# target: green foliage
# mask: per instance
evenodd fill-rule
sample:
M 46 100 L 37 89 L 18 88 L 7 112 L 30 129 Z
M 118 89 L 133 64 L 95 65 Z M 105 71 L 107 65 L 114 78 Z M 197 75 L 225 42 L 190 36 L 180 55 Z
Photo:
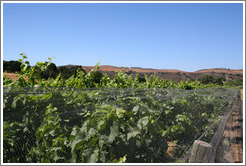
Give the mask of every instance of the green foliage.
M 214 77 L 210 75 L 206 75 L 201 78 L 201 83 L 203 84 L 207 84 L 215 82 L 214 81 Z
M 101 80 L 103 76 L 103 74 L 99 71 L 98 70 L 91 73 L 92 74 L 94 78 L 93 78 L 92 82 L 96 83 L 100 83 Z
M 59 71 L 54 63 L 50 63 L 50 65 L 48 65 L 46 70 L 41 72 L 40 73 L 41 78 L 46 78 L 44 79 L 52 78 L 56 78 L 58 76 L 59 72 Z
M 25 60 L 27 59 L 27 56 L 23 53 L 21 53 L 22 59 L 17 60 L 21 63 L 20 67 L 21 67 L 20 77 L 10 86 L 19 86 L 21 87 L 30 86 L 32 87 L 39 83 L 41 81 L 40 70 L 41 72 L 45 71 L 50 64 L 52 62 L 37 62 L 35 66 L 30 66 L 30 65 L 29 61 Z M 52 60 L 49 57 L 50 61 Z
M 52 107 L 51 103 L 50 105 L 49 103 L 45 112 L 45 116 L 42 121 L 40 126 L 37 128 L 35 136 L 36 136 L 36 141 L 35 145 L 31 148 L 27 156 L 27 161 L 30 162 L 46 162 L 50 163 L 55 162 L 64 162 L 68 160 L 70 156 L 66 156 L 67 152 L 65 152 L 70 150 L 68 144 L 68 134 L 65 134 L 69 131 L 64 127 L 66 126 L 61 126 L 61 119 L 56 107 Z
M 206 75 L 201 78 L 201 83 L 204 84 L 214 84 L 223 85 L 223 81 L 225 81 L 225 78 L 223 77 L 214 78 L 214 77 L 210 75 Z
M 10 72 L 16 73 L 14 72 L 20 72 L 21 70 L 21 66 L 20 68 L 21 63 L 17 61 L 3 61 L 3 71 Z
M 236 80 L 231 80 L 227 81 L 226 85 L 228 86 L 237 87 L 243 87 L 243 80 L 242 79 L 238 79 Z
M 144 77 L 140 77 L 138 73 L 136 76 L 136 79 L 135 80 L 140 83 L 146 82 L 146 79 Z
M 12 82 L 12 80 L 10 78 L 6 77 L 5 73 L 3 73 L 3 85 L 7 86 L 11 84 Z
M 126 73 L 124 71 L 116 72 L 114 77 L 112 80 L 107 74 L 103 75 L 99 70 L 99 63 L 94 67 L 97 69 L 92 69 L 88 74 L 83 70 L 81 66 L 72 66 L 68 68 L 64 66 L 58 68 L 50 61 L 53 60 L 49 58 L 49 62 L 39 62 L 34 66 L 30 66 L 29 61 L 25 60 L 27 59 L 26 55 L 22 54 L 21 53 L 22 59 L 18 60 L 21 64 L 21 71 L 19 79 L 13 82 L 8 79 L 9 78 L 4 77 L 3 85 L 17 87 L 35 86 L 36 87 L 69 87 L 92 88 L 155 88 L 174 88 L 190 90 L 195 89 L 214 87 L 234 87 L 237 85 L 242 85 L 242 81 L 236 81 L 232 83 L 230 80 L 227 84 L 223 85 L 224 78 L 221 77 L 216 79 L 211 76 L 207 75 L 201 78 L 201 84 L 198 80 L 193 81 L 187 80 L 176 83 L 171 80 L 159 79 L 155 74 L 152 76 L 145 75 L 145 77 L 140 77 L 138 73 L 134 79 L 132 74 Z
M 144 91 L 137 89 L 122 90 L 118 89 L 110 89 L 104 90 L 100 89 L 90 90 L 65 90 L 59 89 L 52 89 L 49 93 L 39 94 L 24 94 L 12 93 L 4 95 L 4 162 L 46 162 L 53 163 L 76 162 L 93 163 L 127 162 L 131 163 L 140 162 L 148 163 L 153 162 L 176 162 L 167 155 L 167 141 L 174 141 L 181 145 L 186 146 L 190 145 L 209 125 L 211 121 L 224 114 L 229 102 L 223 99 L 228 95 L 226 94 L 218 98 L 208 95 L 215 91 L 209 92 L 203 92 L 207 95 L 198 95 L 195 93 L 183 91 L 177 91 L 177 94 L 184 93 L 184 95 L 178 96 L 175 91 L 158 90 L 148 89 Z M 227 91 L 222 89 L 215 89 L 217 93 L 221 91 Z M 166 97 L 171 95 L 175 97 L 168 99 Z M 18 115 L 12 113 L 18 111 Z M 37 92 L 30 89 L 31 92 Z M 37 89 L 38 92 L 43 89 Z M 143 91 L 145 96 L 141 95 Z
M 167 155 L 168 141 L 174 141 L 185 146 L 189 145 L 208 128 L 212 121 L 219 120 L 218 116 L 225 114 L 229 104 L 228 93 L 234 90 L 220 88 L 204 90 L 204 94 L 199 95 L 195 92 L 183 90 L 199 89 L 209 87 L 218 87 L 218 84 L 202 84 L 198 81 L 187 80 L 176 83 L 171 80 L 161 80 L 156 76 L 140 78 L 138 74 L 134 80 L 133 75 L 124 73 L 124 71 L 116 72 L 114 78 L 110 79 L 108 75 L 103 75 L 99 70 L 99 64 L 87 74 L 78 67 L 76 73 L 66 79 L 62 78 L 62 72 L 55 77 L 42 78 L 42 72 L 55 68 L 53 64 L 49 69 L 50 62 L 38 62 L 34 67 L 30 67 L 25 55 L 22 53 L 20 78 L 13 82 L 4 76 L 3 82 L 4 86 L 3 109 L 4 124 L 3 129 L 3 161 L 9 163 L 18 162 L 64 163 L 68 162 L 89 163 L 119 163 L 126 162 L 130 163 L 141 162 L 147 163 L 156 162 L 177 162 Z M 212 97 L 213 93 L 218 93 L 221 97 Z M 182 149 L 175 153 L 183 153 Z M 173 89 L 182 89 L 177 92 Z
M 222 77 L 218 77 L 220 78 L 216 78 L 214 83 L 216 83 L 220 85 L 223 85 L 223 81 L 227 80 L 226 79 Z
M 58 68 L 58 73 L 61 73 L 61 78 L 66 79 L 67 79 L 73 76 L 76 77 L 77 77 L 77 73 L 78 69 L 80 71 L 82 71 L 86 74 L 85 70 L 82 69 L 82 66 L 69 66 L 71 67 L 66 66 L 62 66 Z M 53 76 L 52 78 L 54 78 Z

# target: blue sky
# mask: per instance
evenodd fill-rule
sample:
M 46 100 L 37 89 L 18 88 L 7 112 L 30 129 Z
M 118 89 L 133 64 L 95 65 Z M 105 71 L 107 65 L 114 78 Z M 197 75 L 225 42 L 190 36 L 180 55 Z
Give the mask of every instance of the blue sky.
M 5 3 L 3 7 L 3 60 L 18 60 L 22 52 L 26 54 L 32 66 L 39 61 L 45 61 L 49 57 L 55 56 L 54 62 L 57 66 L 70 64 L 86 66 L 98 64 L 99 60 L 101 65 L 109 65 L 131 67 L 138 67 L 164 69 L 177 69 L 185 71 L 195 71 L 200 69 L 213 68 L 218 68 L 243 69 L 243 4 L 234 3 L 218 4 L 213 3 L 181 4 L 169 4 L 165 3 L 159 4 L 142 4 L 138 3 L 132 4 L 127 3 L 119 4 L 87 4 L 83 3 L 69 4 L 53 4 L 49 3 L 43 4 Z

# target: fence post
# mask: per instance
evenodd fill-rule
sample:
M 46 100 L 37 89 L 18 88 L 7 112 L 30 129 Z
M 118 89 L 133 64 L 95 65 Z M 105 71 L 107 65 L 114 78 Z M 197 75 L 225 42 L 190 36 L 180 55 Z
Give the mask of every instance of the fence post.
M 228 119 L 231 114 L 232 110 L 232 107 L 230 111 L 223 117 L 222 117 L 218 128 L 216 132 L 210 142 L 210 143 L 205 142 L 200 140 L 195 140 L 193 144 L 193 146 L 191 150 L 191 155 L 189 161 L 189 163 L 214 163 L 215 159 L 216 151 L 219 144 L 223 135 L 224 130 Z M 232 106 L 232 102 L 230 102 L 229 105 Z
M 195 140 L 193 144 L 193 146 L 191 150 L 191 155 L 189 161 L 189 163 L 207 163 L 209 159 L 211 157 L 209 156 L 208 155 L 212 154 L 208 152 L 212 152 L 212 148 L 211 144 L 208 143 L 200 140 Z M 206 159 L 207 161 L 205 161 Z

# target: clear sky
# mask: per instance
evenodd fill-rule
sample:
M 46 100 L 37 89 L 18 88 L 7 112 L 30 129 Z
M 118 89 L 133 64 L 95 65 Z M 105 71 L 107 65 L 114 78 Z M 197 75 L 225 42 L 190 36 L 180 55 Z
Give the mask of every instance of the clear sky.
M 165 3 L 159 4 L 143 4 L 137 3 L 131 4 L 127 3 L 119 4 L 87 4 L 83 3 L 69 4 L 24 4 L 18 3 L 14 4 L 10 4 L 5 3 L 3 7 L 3 60 L 18 60 L 22 52 L 26 54 L 32 66 L 39 61 L 45 61 L 49 57 L 55 56 L 54 62 L 57 66 L 70 64 L 86 66 L 92 66 L 96 64 L 100 61 L 100 65 L 109 65 L 129 67 L 138 67 L 162 69 L 177 69 L 185 71 L 195 71 L 200 69 L 215 68 L 243 69 L 243 4 L 229 3 L 225 4 L 205 3 L 187 4 L 183 3 L 179 4 L 174 3 L 170 4 Z

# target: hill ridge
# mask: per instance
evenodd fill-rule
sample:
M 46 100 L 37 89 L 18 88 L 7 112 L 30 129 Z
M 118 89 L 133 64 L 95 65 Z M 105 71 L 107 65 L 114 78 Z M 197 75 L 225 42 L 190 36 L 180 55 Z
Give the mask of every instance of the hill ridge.
M 158 69 L 152 68 L 134 67 L 125 67 L 121 66 L 121 67 L 110 65 L 99 65 L 99 70 L 104 71 L 120 71 L 124 69 L 126 71 L 133 70 L 131 71 L 142 72 L 140 71 L 147 72 L 177 72 L 188 73 L 205 72 L 221 72 L 228 71 L 226 72 L 234 71 L 243 72 L 243 69 L 239 69 L 221 68 L 213 68 L 201 69 L 194 71 L 186 71 L 175 69 Z M 82 68 L 87 69 L 91 69 L 96 67 L 94 66 L 82 66 Z M 74 65 L 68 64 L 70 65 L 61 65 L 64 66 L 69 67 L 73 66 L 77 66 L 79 65 Z M 62 66 L 57 66 L 60 67 Z

